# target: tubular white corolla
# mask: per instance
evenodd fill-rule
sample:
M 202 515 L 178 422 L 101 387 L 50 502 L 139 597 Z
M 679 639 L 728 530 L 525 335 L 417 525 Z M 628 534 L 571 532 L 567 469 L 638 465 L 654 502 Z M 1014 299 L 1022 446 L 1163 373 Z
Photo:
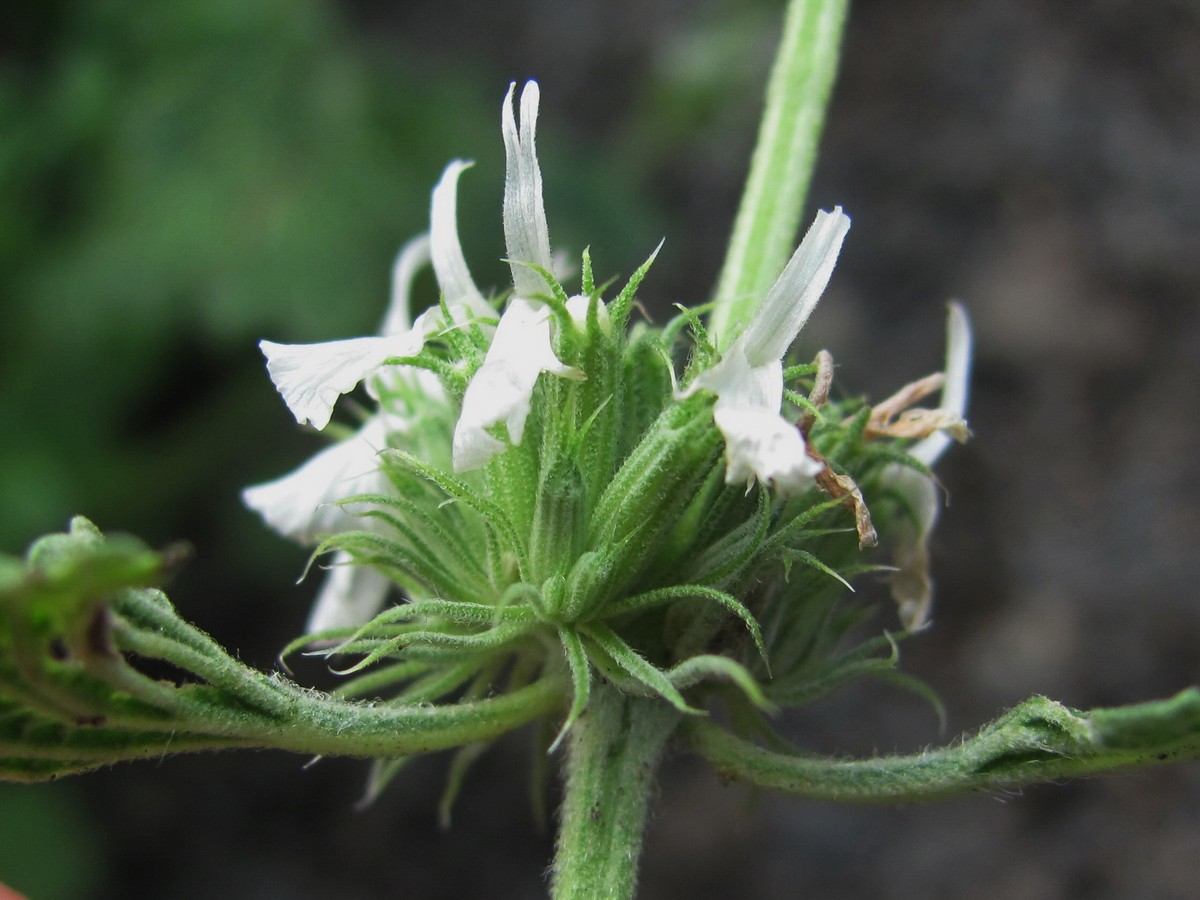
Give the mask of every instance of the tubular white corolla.
M 366 379 L 370 391 L 376 378 L 417 380 L 430 403 L 446 403 L 440 384 L 427 371 L 380 367 L 388 357 L 418 353 L 427 337 L 446 324 L 442 309 L 435 306 L 411 321 L 410 296 L 413 279 L 421 267 L 431 261 L 453 321 L 488 320 L 495 314 L 472 282 L 458 239 L 455 209 L 457 178 L 468 165 L 457 160 L 448 166 L 431 197 L 431 234 L 414 239 L 400 251 L 393 266 L 391 300 L 378 337 L 291 347 L 263 342 L 270 374 L 299 422 L 308 420 L 321 429 L 328 423 L 337 397 Z M 326 448 L 287 476 L 245 489 L 242 500 L 279 533 L 310 546 L 323 536 L 371 526 L 373 520 L 356 518 L 336 502 L 355 495 L 386 493 L 389 484 L 379 465 L 378 452 L 387 446 L 388 433 L 403 433 L 409 424 L 401 417 L 380 409 L 352 436 Z M 389 581 L 368 568 L 347 565 L 348 559 L 339 553 L 317 598 L 308 626 L 310 631 L 363 623 L 383 605 Z
M 320 431 L 327 426 L 337 399 L 364 381 L 371 387 L 370 378 L 389 358 L 415 356 L 430 336 L 442 330 L 474 320 L 487 324 L 496 315 L 472 281 L 459 241 L 455 208 L 458 175 L 470 164 L 455 160 L 447 167 L 432 194 L 430 237 L 416 239 L 401 252 L 394 267 L 393 298 L 380 335 L 303 345 L 287 345 L 264 341 L 260 342 L 272 380 L 299 423 L 309 422 Z M 433 306 L 409 324 L 409 289 L 416 270 L 427 261 L 432 262 L 447 310 Z
M 796 493 L 805 489 L 824 466 L 807 455 L 804 437 L 796 427 L 780 415 L 783 395 L 783 357 L 814 309 L 830 279 L 851 220 L 839 209 L 820 213 L 747 326 L 714 366 L 698 375 L 684 394 L 702 389 L 718 394 L 712 415 L 726 442 L 726 481 L 730 483 L 758 481 L 783 493 Z
M 520 443 L 531 407 L 534 385 L 543 372 L 565 377 L 582 378 L 584 373 L 559 361 L 552 348 L 550 310 L 539 297 L 549 288 L 534 266 L 550 272 L 552 261 L 535 140 L 539 93 L 536 81 L 525 84 L 520 101 L 519 127 L 512 110 L 515 85 L 511 85 L 503 106 L 502 128 L 506 152 L 506 174 L 503 207 L 504 231 L 514 290 L 486 356 L 468 386 L 453 439 L 453 466 L 457 472 L 481 467 L 508 445 L 491 431 L 503 422 L 509 442 Z

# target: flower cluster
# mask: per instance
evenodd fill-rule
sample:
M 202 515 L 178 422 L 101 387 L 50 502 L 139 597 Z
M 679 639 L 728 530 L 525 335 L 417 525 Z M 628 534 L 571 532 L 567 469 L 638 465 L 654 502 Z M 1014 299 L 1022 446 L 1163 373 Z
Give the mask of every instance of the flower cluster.
M 820 214 L 752 317 L 727 347 L 713 346 L 699 316 L 688 309 L 662 327 L 631 321 L 636 295 L 654 254 L 612 299 L 604 299 L 584 251 L 579 292 L 569 293 L 554 274 L 535 140 L 539 87 L 528 82 L 514 114 L 513 87 L 504 101 L 502 123 L 507 165 L 502 212 L 512 290 L 487 298 L 473 282 L 456 233 L 456 186 L 468 163 L 452 161 L 432 194 L 429 234 L 404 247 L 394 264 L 392 302 L 379 336 L 299 346 L 261 342 L 271 378 L 298 422 L 325 429 L 339 397 L 363 385 L 374 409 L 357 430 L 278 481 L 246 489 L 244 501 L 279 532 L 333 556 L 303 643 L 357 659 L 344 692 L 352 697 L 392 693 L 403 702 L 431 702 L 514 690 L 548 675 L 568 675 L 563 733 L 586 706 L 593 678 L 601 676 L 626 691 L 659 696 L 685 711 L 698 712 L 711 689 L 749 711 L 807 701 L 856 673 L 895 663 L 887 634 L 847 651 L 839 643 L 857 616 L 836 613 L 849 577 L 874 566 L 861 553 L 880 533 L 896 545 L 895 588 L 906 630 L 925 622 L 929 589 L 925 546 L 939 498 L 929 469 L 951 437 L 963 438 L 970 338 L 962 310 L 951 307 L 947 371 L 915 383 L 877 406 L 831 398 L 832 360 L 824 351 L 811 364 L 787 365 L 787 352 L 828 284 L 850 223 L 840 209 Z M 410 318 L 412 275 L 431 263 L 440 292 L 435 305 Z M 940 388 L 940 409 L 914 410 L 912 404 Z

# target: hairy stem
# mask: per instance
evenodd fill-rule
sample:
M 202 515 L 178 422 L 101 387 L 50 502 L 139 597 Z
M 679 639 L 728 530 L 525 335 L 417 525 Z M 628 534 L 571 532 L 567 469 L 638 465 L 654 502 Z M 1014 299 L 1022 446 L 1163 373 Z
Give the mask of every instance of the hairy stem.
M 709 332 L 719 347 L 726 347 L 745 324 L 791 254 L 816 158 L 816 152 L 836 71 L 848 0 L 790 0 L 778 52 L 767 88 L 764 114 L 729 246 L 715 293 L 715 306 L 710 316 Z
M 995 790 L 1140 766 L 1200 758 L 1200 690 L 1191 688 L 1169 699 L 1121 707 L 1078 712 L 1043 697 L 1032 697 L 981 730 L 976 736 L 948 747 L 905 756 L 889 756 L 858 761 L 796 756 L 767 751 L 734 736 L 707 720 L 689 719 L 683 730 L 694 751 L 709 760 L 721 775 L 817 799 L 859 802 L 913 802 L 984 790 Z
M 634 897 L 638 864 L 648 807 L 663 750 L 681 715 L 660 699 L 625 696 L 608 683 L 593 687 L 588 707 L 571 729 L 566 766 L 565 791 L 553 873 L 553 897 L 557 900 L 620 900 Z

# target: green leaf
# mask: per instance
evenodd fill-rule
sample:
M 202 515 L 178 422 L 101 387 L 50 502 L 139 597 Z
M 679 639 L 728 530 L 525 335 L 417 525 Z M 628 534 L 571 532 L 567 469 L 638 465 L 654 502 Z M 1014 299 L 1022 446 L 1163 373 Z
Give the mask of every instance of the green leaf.
M 704 711 L 691 707 L 672 683 L 668 676 L 643 658 L 608 627 L 599 623 L 593 623 L 582 630 L 583 634 L 596 642 L 600 647 L 621 669 L 651 692 L 660 696 L 681 712 L 697 715 L 705 715 Z
M 382 758 L 372 760 L 367 782 L 363 796 L 354 807 L 358 810 L 363 810 L 373 805 L 390 782 L 412 761 L 413 757 L 407 756 Z
M 557 735 L 549 745 L 548 752 L 553 753 L 588 704 L 591 680 L 590 667 L 584 646 L 575 630 L 570 628 L 561 628 L 558 632 L 572 677 L 573 687 L 573 695 L 571 707 L 565 720 Z
M 445 788 L 438 804 L 438 825 L 443 829 L 450 828 L 453 807 L 467 775 L 474 763 L 490 747 L 490 742 L 472 744 L 459 748 L 455 753 L 452 759 Z
M 427 647 L 457 651 L 490 651 L 499 649 L 525 635 L 529 629 L 522 623 L 500 625 L 478 633 L 459 634 L 428 629 L 405 632 L 387 640 L 377 642 L 364 658 L 340 673 L 349 674 L 357 672 L 379 660 L 404 649 L 415 647 Z M 367 646 L 364 640 L 350 642 L 338 649 L 340 653 L 355 654 L 361 646 Z
M 754 705 L 769 713 L 774 713 L 778 709 L 764 694 L 761 687 L 751 674 L 745 667 L 728 657 L 711 654 L 691 657 L 672 668 L 667 674 L 672 683 L 682 691 L 704 680 L 713 679 L 730 681 L 738 687 Z
M 637 290 L 654 262 L 664 242 L 662 240 L 651 254 L 632 275 L 622 290 L 609 306 L 609 312 L 614 333 L 624 332 L 630 312 L 633 306 Z
M 611 605 L 605 609 L 605 617 L 638 611 L 673 602 L 694 598 L 706 599 L 714 601 L 739 618 L 747 628 L 764 663 L 769 666 L 766 649 L 759 624 L 750 611 L 736 598 L 725 592 L 701 585 L 678 585 L 646 592 Z
M 524 580 L 529 568 L 526 547 L 512 521 L 502 508 L 481 496 L 464 482 L 410 454 L 400 450 L 385 450 L 381 455 L 434 484 L 449 497 L 461 502 L 475 512 L 501 540 L 505 550 L 515 555 L 518 568 L 518 579 Z
M 381 667 L 371 672 L 359 676 L 339 686 L 332 691 L 333 695 L 346 698 L 367 697 L 380 694 L 384 690 L 429 672 L 430 665 L 424 661 L 407 660 L 395 664 Z

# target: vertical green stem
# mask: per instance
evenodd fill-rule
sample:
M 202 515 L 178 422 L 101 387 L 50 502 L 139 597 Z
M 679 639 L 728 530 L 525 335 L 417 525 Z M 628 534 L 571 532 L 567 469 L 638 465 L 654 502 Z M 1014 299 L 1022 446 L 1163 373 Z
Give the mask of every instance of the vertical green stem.
M 816 151 L 837 66 L 848 0 L 789 0 L 782 37 L 768 85 L 762 122 L 730 243 L 716 289 L 708 330 L 721 347 L 727 346 L 749 318 L 791 254 L 816 157 Z
M 553 875 L 554 900 L 622 900 L 633 898 L 646 818 L 658 765 L 667 741 L 679 721 L 679 713 L 659 698 L 626 697 L 609 684 L 595 685 L 586 711 L 571 729 L 566 768 L 565 789 Z

